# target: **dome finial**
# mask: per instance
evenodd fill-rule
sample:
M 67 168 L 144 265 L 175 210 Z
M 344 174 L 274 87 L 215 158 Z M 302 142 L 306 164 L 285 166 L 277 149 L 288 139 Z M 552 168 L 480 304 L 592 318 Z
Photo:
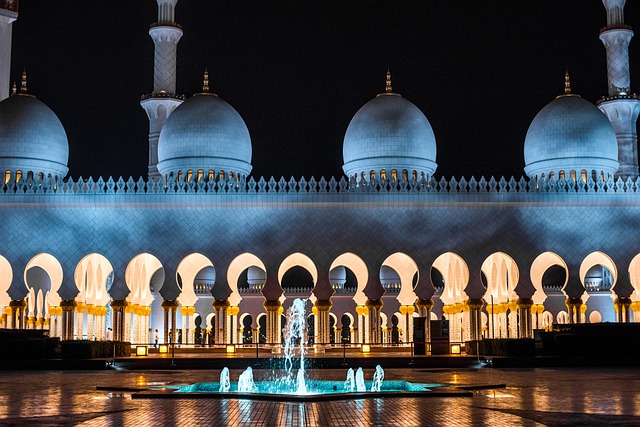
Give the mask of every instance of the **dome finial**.
M 205 93 L 209 93 L 209 77 L 208 70 L 209 69 L 205 68 L 203 82 L 202 92 Z
M 385 93 L 391 93 L 393 92 L 391 82 L 391 74 L 389 68 L 387 69 L 386 78 L 386 82 Z
M 26 69 L 23 69 L 21 84 L 20 93 L 22 94 L 26 94 L 27 92 L 27 78 Z
M 570 76 L 568 72 L 568 69 L 566 69 L 565 74 L 565 81 L 564 94 L 567 95 L 571 94 L 571 89 Z

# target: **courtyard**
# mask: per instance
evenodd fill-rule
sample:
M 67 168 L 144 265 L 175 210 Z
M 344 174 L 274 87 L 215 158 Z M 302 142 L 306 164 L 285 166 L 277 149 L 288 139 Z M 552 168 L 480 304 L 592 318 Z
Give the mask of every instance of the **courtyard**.
M 479 425 L 504 426 L 629 426 L 640 425 L 640 372 L 636 369 L 446 369 L 386 369 L 385 380 L 402 379 L 417 382 L 457 384 L 463 385 L 506 384 L 505 388 L 476 390 L 472 398 L 385 398 L 306 403 L 262 402 L 240 399 L 209 400 L 205 399 L 132 399 L 130 392 L 96 390 L 97 385 L 120 389 L 218 380 L 220 370 L 130 371 L 89 371 L 3 372 L 0 376 L 0 426 L 153 426 L 157 425 L 274 426 L 456 426 Z M 309 377 L 336 380 L 344 378 L 346 370 L 315 370 L 309 372 Z M 231 370 L 231 379 L 236 380 L 241 370 Z M 256 371 L 257 376 L 268 376 L 270 371 Z M 367 368 L 365 375 L 370 378 L 372 370 Z

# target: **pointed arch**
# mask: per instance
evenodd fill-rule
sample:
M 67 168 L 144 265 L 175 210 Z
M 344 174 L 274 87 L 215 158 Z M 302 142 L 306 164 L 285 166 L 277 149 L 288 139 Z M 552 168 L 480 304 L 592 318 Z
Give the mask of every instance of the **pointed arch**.
M 238 290 L 238 280 L 241 274 L 248 268 L 253 267 L 260 269 L 264 272 L 266 278 L 266 268 L 262 260 L 252 253 L 246 252 L 239 255 L 233 259 L 229 265 L 227 272 L 227 282 L 232 292 L 229 298 L 229 303 L 233 306 L 237 306 L 242 299 Z
M 410 256 L 402 252 L 396 252 L 386 258 L 383 262 L 381 267 L 387 267 L 396 272 L 400 280 L 400 292 L 396 298 L 400 303 L 402 305 L 413 305 L 417 297 L 413 289 L 413 280 L 419 273 L 418 265 Z
M 547 297 L 544 291 L 542 281 L 545 273 L 551 266 L 558 266 L 564 268 L 566 274 L 565 281 L 562 285 L 562 289 L 566 286 L 569 276 L 569 271 L 566 263 L 562 257 L 555 253 L 550 251 L 542 253 L 536 257 L 531 266 L 530 273 L 530 278 L 532 283 L 536 290 L 532 298 L 535 305 L 536 304 L 543 304 Z
M 11 265 L 7 259 L 0 255 L 0 307 L 8 306 L 11 300 L 11 298 L 8 293 L 10 287 L 13 279 L 13 273 Z
M 318 271 L 313 261 L 306 255 L 299 252 L 297 252 L 289 255 L 283 260 L 279 267 L 278 272 L 278 283 L 282 286 L 282 280 L 286 272 L 290 269 L 294 267 L 300 267 L 306 270 L 312 277 L 314 285 L 317 284 L 318 275 Z
M 581 283 L 586 289 L 585 280 L 588 272 L 591 268 L 597 265 L 600 265 L 606 268 L 612 275 L 612 281 L 611 285 L 612 295 L 615 294 L 615 288 L 618 278 L 618 272 L 617 267 L 613 260 L 606 253 L 599 251 L 594 251 L 585 257 L 580 266 L 579 275 Z M 585 293 L 585 302 L 588 297 L 588 293 Z
M 179 284 L 178 277 L 180 277 L 182 284 L 181 291 L 177 299 L 182 306 L 194 306 L 198 299 L 195 293 L 193 286 L 197 275 L 205 268 L 213 268 L 215 273 L 215 267 L 209 258 L 202 254 L 195 252 L 183 257 L 176 270 L 176 280 Z
M 127 296 L 126 300 L 132 303 L 144 306 L 149 306 L 154 299 L 153 294 L 151 289 L 152 281 L 156 272 L 164 269 L 160 261 L 154 255 L 147 253 L 141 253 L 133 258 L 128 264 L 125 270 L 125 283 L 131 292 Z
M 113 272 L 113 267 L 106 257 L 98 253 L 92 253 L 83 257 L 76 266 L 74 273 L 74 281 L 80 292 L 76 300 L 80 301 L 87 304 L 92 304 L 98 306 L 104 306 L 109 302 L 110 298 L 107 292 L 107 284 Z
M 30 288 L 27 277 L 27 272 L 34 267 L 40 267 L 46 272 L 49 277 L 50 282 L 49 297 L 48 303 L 53 306 L 59 306 L 62 299 L 58 292 L 62 284 L 63 276 L 63 272 L 61 264 L 53 255 L 46 253 L 40 253 L 32 258 L 26 265 L 23 278 L 25 286 L 29 289 Z
M 440 255 L 431 266 L 439 271 L 444 280 L 444 289 L 440 298 L 444 304 L 453 304 L 462 302 L 468 299 L 464 290 L 469 282 L 469 271 L 468 266 L 462 257 L 455 253 L 451 252 L 447 252 Z
M 494 303 L 505 303 L 509 300 L 518 300 L 518 295 L 514 292 L 519 280 L 519 270 L 517 265 L 513 259 L 507 254 L 503 252 L 495 252 L 485 259 L 480 269 L 487 279 L 487 286 L 486 295 L 493 296 Z
M 351 252 L 347 252 L 338 256 L 332 263 L 329 269 L 330 272 L 336 268 L 341 266 L 349 269 L 355 276 L 357 284 L 357 289 L 353 298 L 357 306 L 358 305 L 365 305 L 367 298 L 363 291 L 366 286 L 368 281 L 368 269 L 361 257 Z

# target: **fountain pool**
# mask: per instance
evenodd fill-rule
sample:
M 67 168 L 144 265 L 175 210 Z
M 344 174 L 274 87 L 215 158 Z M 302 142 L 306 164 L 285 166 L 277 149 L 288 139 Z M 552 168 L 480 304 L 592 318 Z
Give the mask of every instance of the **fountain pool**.
M 166 385 L 158 389 L 135 394 L 134 398 L 166 397 L 183 398 L 237 398 L 258 400 L 299 401 L 334 400 L 349 398 L 368 398 L 396 396 L 414 397 L 435 396 L 469 396 L 470 392 L 441 384 L 420 384 L 403 381 L 385 381 L 382 367 L 377 365 L 371 381 L 365 381 L 362 368 L 347 370 L 345 381 L 314 380 L 308 378 L 305 369 L 306 313 L 305 308 L 306 300 L 296 299 L 287 311 L 287 322 L 284 336 L 285 340 L 283 348 L 284 362 L 284 369 L 277 373 L 274 372 L 266 381 L 254 381 L 253 370 L 249 367 L 239 375 L 238 382 L 231 382 L 229 370 L 225 367 L 221 372 L 219 382 L 204 382 L 186 385 Z M 294 361 L 297 366 L 294 370 Z

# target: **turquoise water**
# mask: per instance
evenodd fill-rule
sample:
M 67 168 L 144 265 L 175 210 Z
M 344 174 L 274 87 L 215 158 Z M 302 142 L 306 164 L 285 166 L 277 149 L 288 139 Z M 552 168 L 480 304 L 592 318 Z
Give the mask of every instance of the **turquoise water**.
M 445 384 L 429 384 L 413 383 L 405 381 L 399 381 L 385 380 L 382 385 L 381 392 L 428 392 L 435 388 L 445 386 Z M 344 386 L 344 381 L 312 380 L 307 380 L 307 394 L 335 394 L 346 393 Z M 282 382 L 274 381 L 260 381 L 255 383 L 257 389 L 254 393 L 275 394 L 295 394 L 294 390 L 288 390 Z M 220 383 L 216 382 L 203 382 L 189 385 L 177 386 L 176 392 L 183 393 L 205 393 L 219 392 Z M 238 387 L 236 382 L 232 382 L 230 392 L 237 392 Z M 366 391 L 371 390 L 372 381 L 365 381 Z

